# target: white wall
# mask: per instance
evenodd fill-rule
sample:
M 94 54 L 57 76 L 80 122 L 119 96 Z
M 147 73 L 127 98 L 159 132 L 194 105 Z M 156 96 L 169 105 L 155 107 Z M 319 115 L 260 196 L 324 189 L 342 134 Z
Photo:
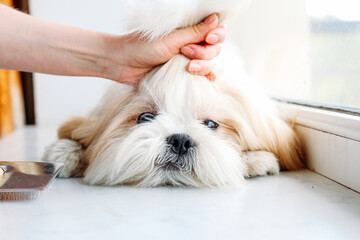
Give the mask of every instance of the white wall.
M 72 77 L 58 76 L 43 74 L 34 74 L 34 86 L 36 114 L 36 121 L 38 125 L 57 125 L 73 116 L 81 115 L 85 114 L 94 107 L 111 81 L 98 78 L 84 77 Z M 126 13 L 126 10 L 120 0 L 107 0 L 103 1 L 95 0 L 30 0 L 30 7 L 31 15 L 44 19 L 101 31 L 117 34 L 120 34 L 124 32 L 122 24 L 122 20 Z
M 309 73 L 309 62 L 307 58 L 307 49 L 308 28 L 305 9 L 305 0 L 253 0 L 253 4 L 240 16 L 228 26 L 228 35 L 239 47 L 250 75 L 253 79 L 262 83 L 272 94 L 279 95 L 287 94 L 289 96 L 306 95 L 309 91 L 307 82 Z M 72 77 L 54 76 L 42 74 L 35 74 L 35 97 L 37 125 L 51 125 L 58 124 L 73 116 L 85 114 L 95 106 L 110 81 L 101 79 L 82 77 Z M 107 32 L 116 34 L 120 34 L 124 32 L 122 21 L 127 12 L 122 0 L 30 0 L 30 6 L 31 14 L 40 18 Z
M 267 91 L 270 95 L 279 97 L 305 99 L 309 98 L 310 92 L 310 67 L 309 44 L 310 29 L 306 12 L 306 0 L 252 0 L 252 4 L 238 17 L 230 23 L 228 30 L 228 35 L 238 46 L 250 76 L 253 80 L 259 82 Z

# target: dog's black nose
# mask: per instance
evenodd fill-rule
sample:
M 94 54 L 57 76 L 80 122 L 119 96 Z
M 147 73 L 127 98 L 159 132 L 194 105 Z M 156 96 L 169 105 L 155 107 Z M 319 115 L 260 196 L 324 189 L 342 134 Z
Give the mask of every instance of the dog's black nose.
M 195 146 L 195 142 L 192 137 L 186 134 L 175 134 L 171 135 L 166 139 L 169 145 L 172 152 L 179 155 L 180 156 L 187 154 L 188 150 L 193 147 Z

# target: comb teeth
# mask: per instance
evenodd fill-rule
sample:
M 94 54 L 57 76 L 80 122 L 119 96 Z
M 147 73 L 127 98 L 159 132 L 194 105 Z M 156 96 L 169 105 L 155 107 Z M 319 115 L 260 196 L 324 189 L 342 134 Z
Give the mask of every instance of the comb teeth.
M 61 170 L 63 166 L 62 164 L 53 163 L 18 161 L 0 161 L 0 200 L 27 200 L 36 198 L 46 187 L 50 185 L 56 176 Z
M 40 193 L 40 191 L 32 191 L 30 192 L 0 192 L 0 200 L 28 200 L 36 198 Z

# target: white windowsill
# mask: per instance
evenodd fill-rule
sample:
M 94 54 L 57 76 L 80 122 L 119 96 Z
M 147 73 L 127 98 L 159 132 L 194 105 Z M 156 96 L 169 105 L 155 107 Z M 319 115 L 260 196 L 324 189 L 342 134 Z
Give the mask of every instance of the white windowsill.
M 311 128 L 332 134 L 347 138 L 358 141 L 360 141 L 360 117 L 348 114 L 331 111 L 308 107 L 292 104 L 282 103 L 278 103 L 279 113 L 284 117 L 296 118 L 296 124 L 302 126 Z
M 288 118 L 296 121 L 295 128 L 301 140 L 306 157 L 306 164 L 308 168 L 350 188 L 360 193 L 360 117 L 347 114 L 291 104 L 283 103 L 277 103 L 279 112 L 283 118 Z

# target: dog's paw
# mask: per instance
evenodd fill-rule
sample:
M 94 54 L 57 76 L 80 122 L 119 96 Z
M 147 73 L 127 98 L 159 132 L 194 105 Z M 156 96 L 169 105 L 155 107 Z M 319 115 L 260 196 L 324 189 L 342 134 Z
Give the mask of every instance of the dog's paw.
M 60 139 L 54 143 L 47 148 L 42 158 L 42 162 L 60 163 L 64 163 L 64 167 L 58 176 L 63 178 L 67 178 L 73 176 L 75 171 L 80 165 L 83 154 L 83 149 L 81 145 L 77 142 L 69 139 Z
M 274 154 L 270 152 L 266 151 L 249 151 L 244 154 L 244 159 L 247 165 L 248 170 L 246 178 L 247 177 L 261 176 L 271 174 L 271 175 L 276 174 L 278 174 L 280 169 L 279 166 L 278 160 Z

